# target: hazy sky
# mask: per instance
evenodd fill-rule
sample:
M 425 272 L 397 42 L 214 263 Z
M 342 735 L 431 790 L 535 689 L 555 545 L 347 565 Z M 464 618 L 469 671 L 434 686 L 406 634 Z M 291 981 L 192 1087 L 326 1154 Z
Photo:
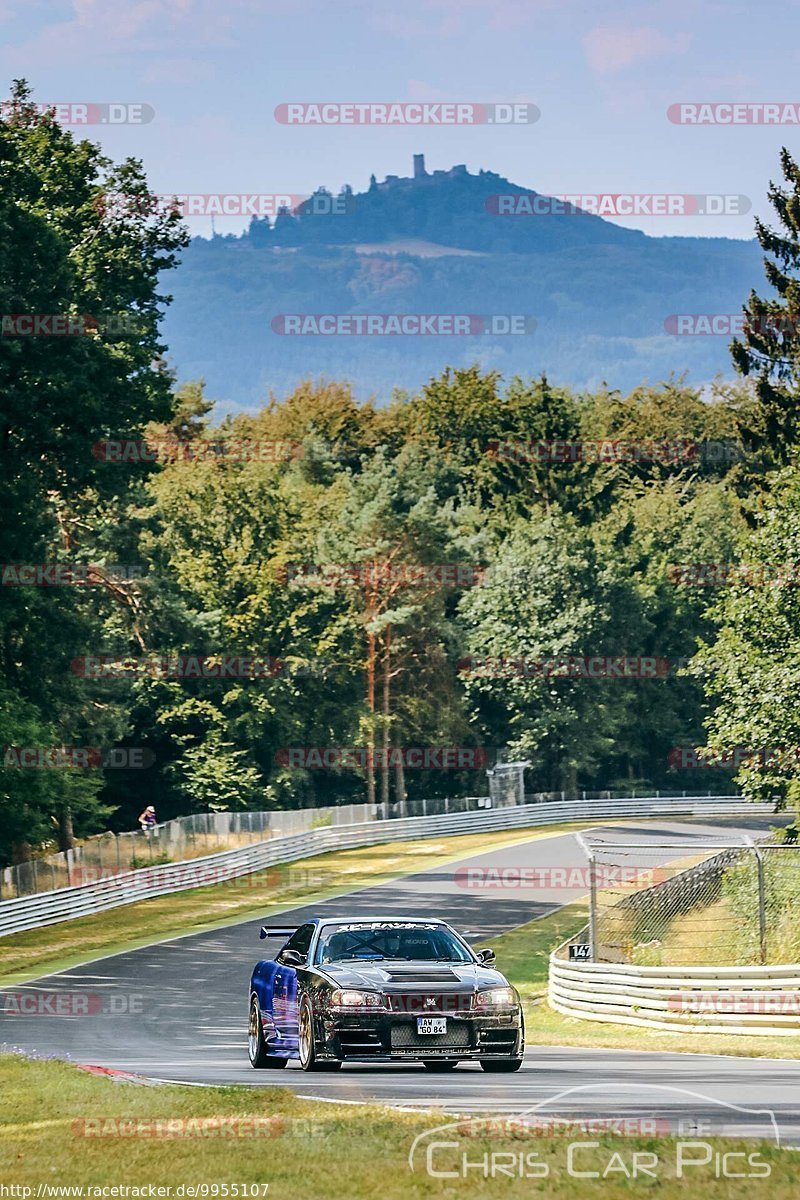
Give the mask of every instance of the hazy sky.
M 800 125 L 689 126 L 670 123 L 666 109 L 677 102 L 793 102 L 800 109 L 800 24 L 797 0 L 673 0 L 670 4 L 625 0 L 424 0 L 147 0 L 0 0 L 3 81 L 25 75 L 41 101 L 150 103 L 156 115 L 147 125 L 93 126 L 88 130 L 114 159 L 133 154 L 144 161 L 154 191 L 174 193 L 306 193 L 319 185 L 365 187 L 371 174 L 409 174 L 413 152 L 424 151 L 429 169 L 465 162 L 471 171 L 490 168 L 523 185 L 548 193 L 672 193 L 745 195 L 763 214 L 766 185 L 778 172 L 778 150 L 784 143 L 800 155 Z M 421 101 L 530 101 L 542 111 L 539 121 L 528 125 L 445 127 L 290 126 L 275 121 L 275 106 L 292 101 Z M 753 212 L 746 216 L 643 218 L 620 221 L 656 233 L 750 237 Z M 239 230 L 247 221 L 217 220 L 217 231 Z M 206 216 L 193 222 L 194 232 L 211 233 Z

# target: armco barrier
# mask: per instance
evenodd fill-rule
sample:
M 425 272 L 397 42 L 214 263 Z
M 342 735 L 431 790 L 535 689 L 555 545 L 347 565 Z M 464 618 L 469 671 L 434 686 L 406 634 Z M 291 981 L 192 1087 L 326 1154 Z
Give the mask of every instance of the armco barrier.
M 559 947 L 550 958 L 549 1003 L 557 1012 L 570 1017 L 681 1032 L 743 1034 L 797 1037 L 800 1032 L 800 964 L 773 966 L 700 966 L 650 967 L 621 964 L 571 962 L 559 956 L 565 947 Z
M 0 902 L 0 937 L 96 913 L 144 899 L 195 888 L 252 873 L 274 865 L 296 861 L 325 852 L 395 841 L 524 827 L 547 826 L 571 821 L 592 822 L 598 819 L 668 816 L 672 818 L 723 815 L 754 815 L 773 811 L 769 806 L 755 806 L 740 797 L 687 797 L 678 799 L 596 800 L 560 802 L 494 809 L 457 814 L 404 818 L 322 828 L 196 859 L 127 871 L 83 885 Z

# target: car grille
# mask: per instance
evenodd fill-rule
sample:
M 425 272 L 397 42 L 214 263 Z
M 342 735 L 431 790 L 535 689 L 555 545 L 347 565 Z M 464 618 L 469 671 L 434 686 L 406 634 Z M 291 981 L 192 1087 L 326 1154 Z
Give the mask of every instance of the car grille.
M 391 1031 L 391 1049 L 427 1049 L 434 1050 L 444 1048 L 469 1048 L 469 1031 L 467 1025 L 461 1022 L 448 1022 L 447 1032 L 441 1035 L 418 1035 L 415 1026 L 408 1024 L 395 1025 Z
M 459 993 L 420 992 L 410 993 L 396 993 L 388 995 L 389 1006 L 392 1011 L 423 1015 L 427 1014 L 464 1012 L 472 1009 L 473 999 L 473 992 Z M 435 1001 L 433 1005 L 426 1003 L 431 999 Z

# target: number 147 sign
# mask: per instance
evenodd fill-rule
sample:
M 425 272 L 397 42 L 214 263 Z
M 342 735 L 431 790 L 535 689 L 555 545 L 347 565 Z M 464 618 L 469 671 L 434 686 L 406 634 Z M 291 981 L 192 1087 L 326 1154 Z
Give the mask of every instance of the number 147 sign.
M 588 961 L 591 957 L 591 948 L 589 944 L 571 944 L 569 947 L 569 960 L 581 960 Z

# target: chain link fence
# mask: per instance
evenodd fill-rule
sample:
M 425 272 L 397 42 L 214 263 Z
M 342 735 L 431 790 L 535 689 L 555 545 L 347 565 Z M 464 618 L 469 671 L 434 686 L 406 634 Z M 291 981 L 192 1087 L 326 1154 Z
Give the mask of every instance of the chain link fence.
M 147 832 L 106 833 L 85 839 L 74 850 L 38 857 L 0 870 L 0 899 L 5 900 L 93 882 L 133 869 L 194 859 L 225 850 L 237 849 L 278 836 L 287 836 L 323 826 L 357 823 L 375 818 L 374 805 L 343 805 L 338 807 L 262 812 L 227 812 L 194 814 L 156 825 Z
M 691 839 L 673 843 L 607 842 L 578 836 L 590 860 L 590 926 L 573 940 L 577 944 L 588 944 L 592 961 L 646 966 L 749 965 L 800 962 L 800 847 L 783 841 L 782 830 L 757 841 L 749 840 L 737 844 Z

